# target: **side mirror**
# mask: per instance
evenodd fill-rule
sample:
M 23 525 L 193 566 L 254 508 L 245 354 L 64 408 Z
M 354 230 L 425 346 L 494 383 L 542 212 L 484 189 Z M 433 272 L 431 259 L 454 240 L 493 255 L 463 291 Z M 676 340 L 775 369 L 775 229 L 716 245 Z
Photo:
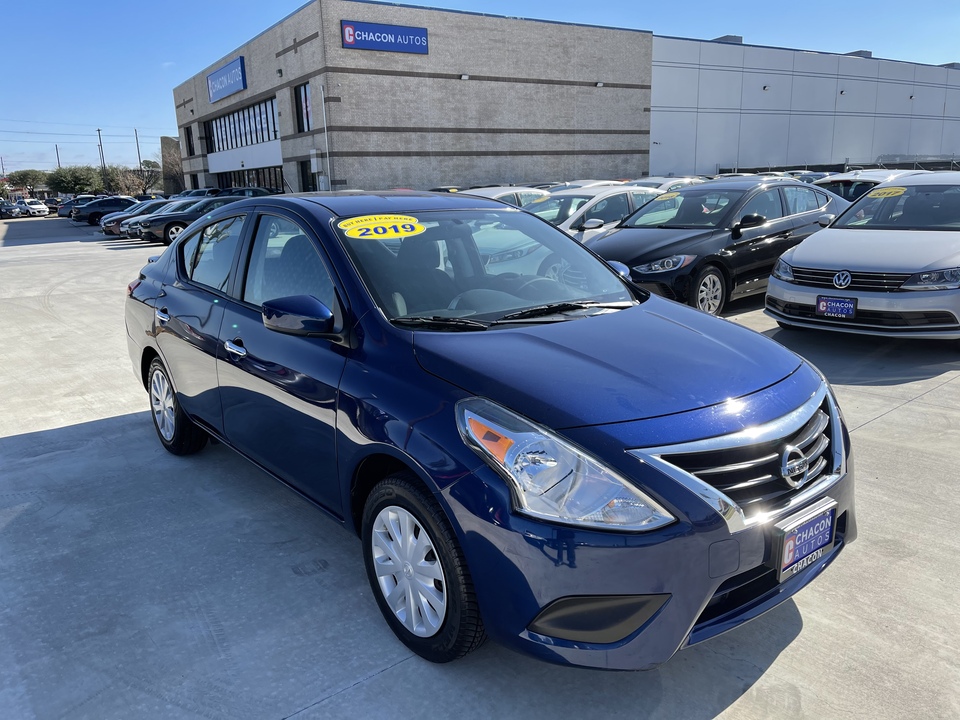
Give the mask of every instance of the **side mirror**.
M 267 329 L 286 334 L 305 336 L 328 335 L 334 332 L 334 316 L 332 311 L 320 301 L 310 295 L 298 295 L 269 300 L 262 304 L 262 314 L 263 324 Z
M 579 226 L 578 230 L 582 231 L 589 230 L 594 230 L 602 228 L 605 224 L 603 220 L 599 218 L 593 218 L 584 222 Z
M 818 219 L 818 223 L 821 227 L 825 228 L 829 226 L 836 217 L 834 214 L 822 214 Z
M 631 280 L 631 276 L 629 267 L 623 263 L 618 261 L 611 260 L 605 262 L 623 279 L 629 281 Z
M 758 214 L 749 214 L 742 217 L 739 222 L 734 224 L 732 228 L 732 234 L 734 239 L 739 239 L 742 235 L 743 230 L 760 226 L 766 223 L 767 221 L 766 217 Z

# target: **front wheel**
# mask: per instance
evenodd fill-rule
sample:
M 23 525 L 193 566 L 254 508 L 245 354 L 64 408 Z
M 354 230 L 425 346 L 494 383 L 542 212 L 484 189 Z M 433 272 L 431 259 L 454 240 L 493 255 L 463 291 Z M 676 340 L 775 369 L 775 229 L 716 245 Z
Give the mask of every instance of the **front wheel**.
M 702 311 L 712 315 L 720 315 L 726 300 L 726 281 L 721 271 L 716 266 L 706 266 L 698 274 L 690 290 L 688 301 L 690 305 Z
M 155 358 L 148 369 L 148 390 L 150 395 L 151 411 L 154 426 L 159 438 L 165 449 L 176 455 L 187 455 L 197 452 L 203 448 L 208 438 L 207 434 L 192 421 L 182 409 L 177 399 L 165 367 L 159 358 Z
M 397 637 L 412 651 L 430 662 L 443 663 L 458 659 L 483 643 L 485 634 L 470 576 L 464 557 L 451 527 L 438 503 L 408 473 L 397 473 L 381 481 L 371 492 L 364 506 L 362 526 L 363 555 L 368 579 L 382 614 Z
M 167 245 L 172 244 L 179 236 L 185 227 L 183 224 L 172 224 L 166 228 L 165 239 Z
M 92 226 L 98 224 L 100 219 L 101 219 L 102 215 L 94 213 L 89 215 L 87 219 L 87 223 Z

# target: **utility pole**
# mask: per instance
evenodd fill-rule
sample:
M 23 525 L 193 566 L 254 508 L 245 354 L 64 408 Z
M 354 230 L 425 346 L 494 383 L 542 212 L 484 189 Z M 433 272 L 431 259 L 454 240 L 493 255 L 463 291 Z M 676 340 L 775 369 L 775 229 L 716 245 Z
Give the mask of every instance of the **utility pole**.
M 106 172 L 104 155 L 102 145 L 102 140 L 101 129 L 99 128 L 97 129 L 99 144 L 98 144 L 101 162 L 102 177 L 104 185 L 105 190 L 108 189 L 107 177 Z
M 55 144 L 55 147 L 57 159 L 58 169 L 62 167 L 61 165 L 58 145 Z
M 142 169 L 142 162 L 139 143 L 137 130 L 135 127 L 134 131 L 138 157 L 138 169 Z

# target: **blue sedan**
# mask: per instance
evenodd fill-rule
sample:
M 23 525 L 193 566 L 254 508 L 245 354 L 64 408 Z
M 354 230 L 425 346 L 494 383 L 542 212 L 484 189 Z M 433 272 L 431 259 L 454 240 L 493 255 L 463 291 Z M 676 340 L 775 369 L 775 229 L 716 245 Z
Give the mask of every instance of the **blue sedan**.
M 454 661 L 488 638 L 552 662 L 610 669 L 648 669 L 666 661 L 679 649 L 720 634 L 776 606 L 810 583 L 856 536 L 851 443 L 832 390 L 816 369 L 775 342 L 697 310 L 659 298 L 624 281 L 625 267 L 612 267 L 547 222 L 494 201 L 457 195 L 336 193 L 258 198 L 231 203 L 193 223 L 127 287 L 126 326 L 133 369 L 147 391 L 158 441 L 173 454 L 190 455 L 215 437 L 306 497 L 360 537 L 369 584 L 388 626 L 412 651 L 433 662 Z M 531 256 L 558 254 L 567 269 L 561 276 L 539 276 Z

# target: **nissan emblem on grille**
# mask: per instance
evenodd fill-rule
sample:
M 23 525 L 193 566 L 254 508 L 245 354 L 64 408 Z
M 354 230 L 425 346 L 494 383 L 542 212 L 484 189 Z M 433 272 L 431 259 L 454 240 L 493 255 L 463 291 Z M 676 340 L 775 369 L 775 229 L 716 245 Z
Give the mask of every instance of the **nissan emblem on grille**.
M 848 287 L 852 281 L 852 277 L 849 271 L 844 270 L 839 272 L 834 276 L 833 281 L 834 286 L 840 289 Z
M 809 461 L 803 451 L 796 447 L 792 446 L 787 446 L 784 450 L 781 457 L 781 473 L 783 478 L 791 488 L 798 488 L 804 485 L 808 479 L 809 467 Z

